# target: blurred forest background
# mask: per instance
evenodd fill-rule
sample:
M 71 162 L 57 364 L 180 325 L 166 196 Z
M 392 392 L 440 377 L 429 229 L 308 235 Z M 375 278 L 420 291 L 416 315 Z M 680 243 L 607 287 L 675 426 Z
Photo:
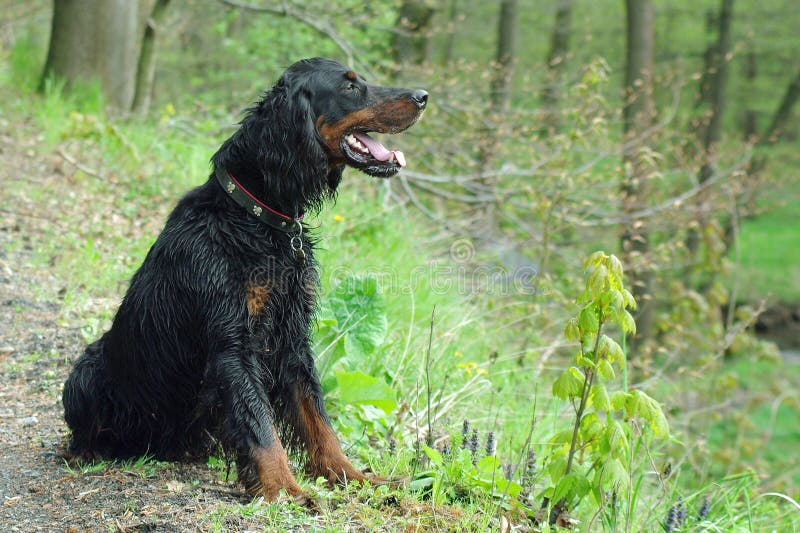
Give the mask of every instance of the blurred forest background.
M 5 249 L 23 246 L 20 225 L 37 228 L 30 260 L 60 277 L 58 322 L 92 338 L 108 324 L 126 285 L 180 194 L 208 178 L 208 159 L 247 107 L 296 59 L 329 56 L 348 64 L 372 83 L 425 88 L 431 105 L 417 127 L 385 141 L 406 152 L 408 167 L 395 179 L 380 182 L 348 170 L 337 201 L 312 220 L 320 240 L 324 290 L 318 321 L 318 361 L 338 431 L 353 444 L 351 452 L 380 472 L 400 472 L 412 478 L 419 498 L 481 511 L 519 524 L 575 523 L 579 529 L 672 530 L 798 530 L 800 522 L 800 329 L 800 104 L 800 10 L 795 0 L 532 0 L 274 1 L 262 0 L 2 1 L 0 17 L 0 107 L 4 157 L 13 170 L 15 157 L 39 160 L 49 178 L 39 183 L 11 173 L 3 188 Z M 640 391 L 655 399 L 669 422 L 669 438 L 661 438 L 653 414 L 597 397 L 585 401 L 561 388 L 564 368 L 582 384 L 598 362 L 581 359 L 565 326 L 578 311 L 586 257 L 598 249 L 617 255 L 625 267 L 626 285 L 637 301 L 635 336 L 609 328 L 626 355 L 605 384 L 610 393 Z M 612 418 L 624 424 L 625 454 L 595 448 L 602 439 L 581 425 L 581 450 L 574 449 L 585 402 L 613 430 Z M 447 459 L 477 428 L 484 451 L 470 453 L 498 459 L 488 486 L 480 468 Z M 611 459 L 623 462 L 627 484 L 604 476 Z M 559 511 L 547 521 L 537 510 L 544 505 Z M 574 456 L 581 479 L 568 477 Z

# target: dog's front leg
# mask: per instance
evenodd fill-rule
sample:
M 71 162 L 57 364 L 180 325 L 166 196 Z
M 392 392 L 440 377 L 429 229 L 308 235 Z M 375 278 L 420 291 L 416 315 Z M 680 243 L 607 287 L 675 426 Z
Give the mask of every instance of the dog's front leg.
M 222 396 L 226 417 L 225 433 L 223 440 L 226 447 L 236 449 L 238 474 L 247 491 L 271 501 L 279 500 L 282 490 L 301 504 L 309 504 L 310 500 L 297 483 L 289 468 L 288 457 L 275 429 L 272 412 L 264 385 L 259 377 L 259 365 L 255 357 L 230 352 L 217 360 L 216 373 Z
M 330 424 L 328 416 L 325 410 L 317 376 L 315 374 L 307 379 L 307 383 L 299 383 L 295 385 L 293 398 L 296 420 L 295 425 L 298 430 L 308 453 L 308 469 L 312 475 L 325 477 L 332 483 L 345 483 L 349 481 L 364 481 L 369 478 L 355 468 L 343 453 L 339 442 Z

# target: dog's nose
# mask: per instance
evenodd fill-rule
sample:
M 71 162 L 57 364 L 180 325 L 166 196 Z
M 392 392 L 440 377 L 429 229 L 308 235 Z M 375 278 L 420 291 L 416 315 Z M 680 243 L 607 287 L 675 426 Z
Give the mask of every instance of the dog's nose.
M 426 106 L 428 98 L 428 93 L 424 90 L 415 90 L 411 95 L 412 100 L 420 109 L 424 109 Z

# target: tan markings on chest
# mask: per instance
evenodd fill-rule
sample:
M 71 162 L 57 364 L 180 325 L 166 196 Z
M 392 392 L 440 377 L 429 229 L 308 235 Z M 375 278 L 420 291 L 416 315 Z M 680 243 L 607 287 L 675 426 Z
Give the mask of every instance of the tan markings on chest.
M 248 311 L 251 317 L 258 317 L 263 311 L 265 306 L 268 302 L 271 291 L 271 283 L 263 284 L 249 283 L 246 289 L 246 298 Z

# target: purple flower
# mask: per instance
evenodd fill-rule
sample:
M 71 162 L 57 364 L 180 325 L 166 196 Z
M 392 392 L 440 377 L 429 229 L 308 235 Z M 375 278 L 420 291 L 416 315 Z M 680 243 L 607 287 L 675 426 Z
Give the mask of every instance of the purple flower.
M 470 422 L 466 418 L 463 422 L 461 433 L 462 438 L 461 445 L 462 449 L 468 448 L 469 439 L 468 439 L 470 428 Z
M 496 441 L 494 432 L 490 431 L 487 436 L 487 439 L 485 447 L 485 451 L 487 456 L 496 456 Z
M 703 521 L 707 516 L 710 510 L 711 503 L 710 499 L 706 497 L 703 502 L 697 513 L 697 521 Z

